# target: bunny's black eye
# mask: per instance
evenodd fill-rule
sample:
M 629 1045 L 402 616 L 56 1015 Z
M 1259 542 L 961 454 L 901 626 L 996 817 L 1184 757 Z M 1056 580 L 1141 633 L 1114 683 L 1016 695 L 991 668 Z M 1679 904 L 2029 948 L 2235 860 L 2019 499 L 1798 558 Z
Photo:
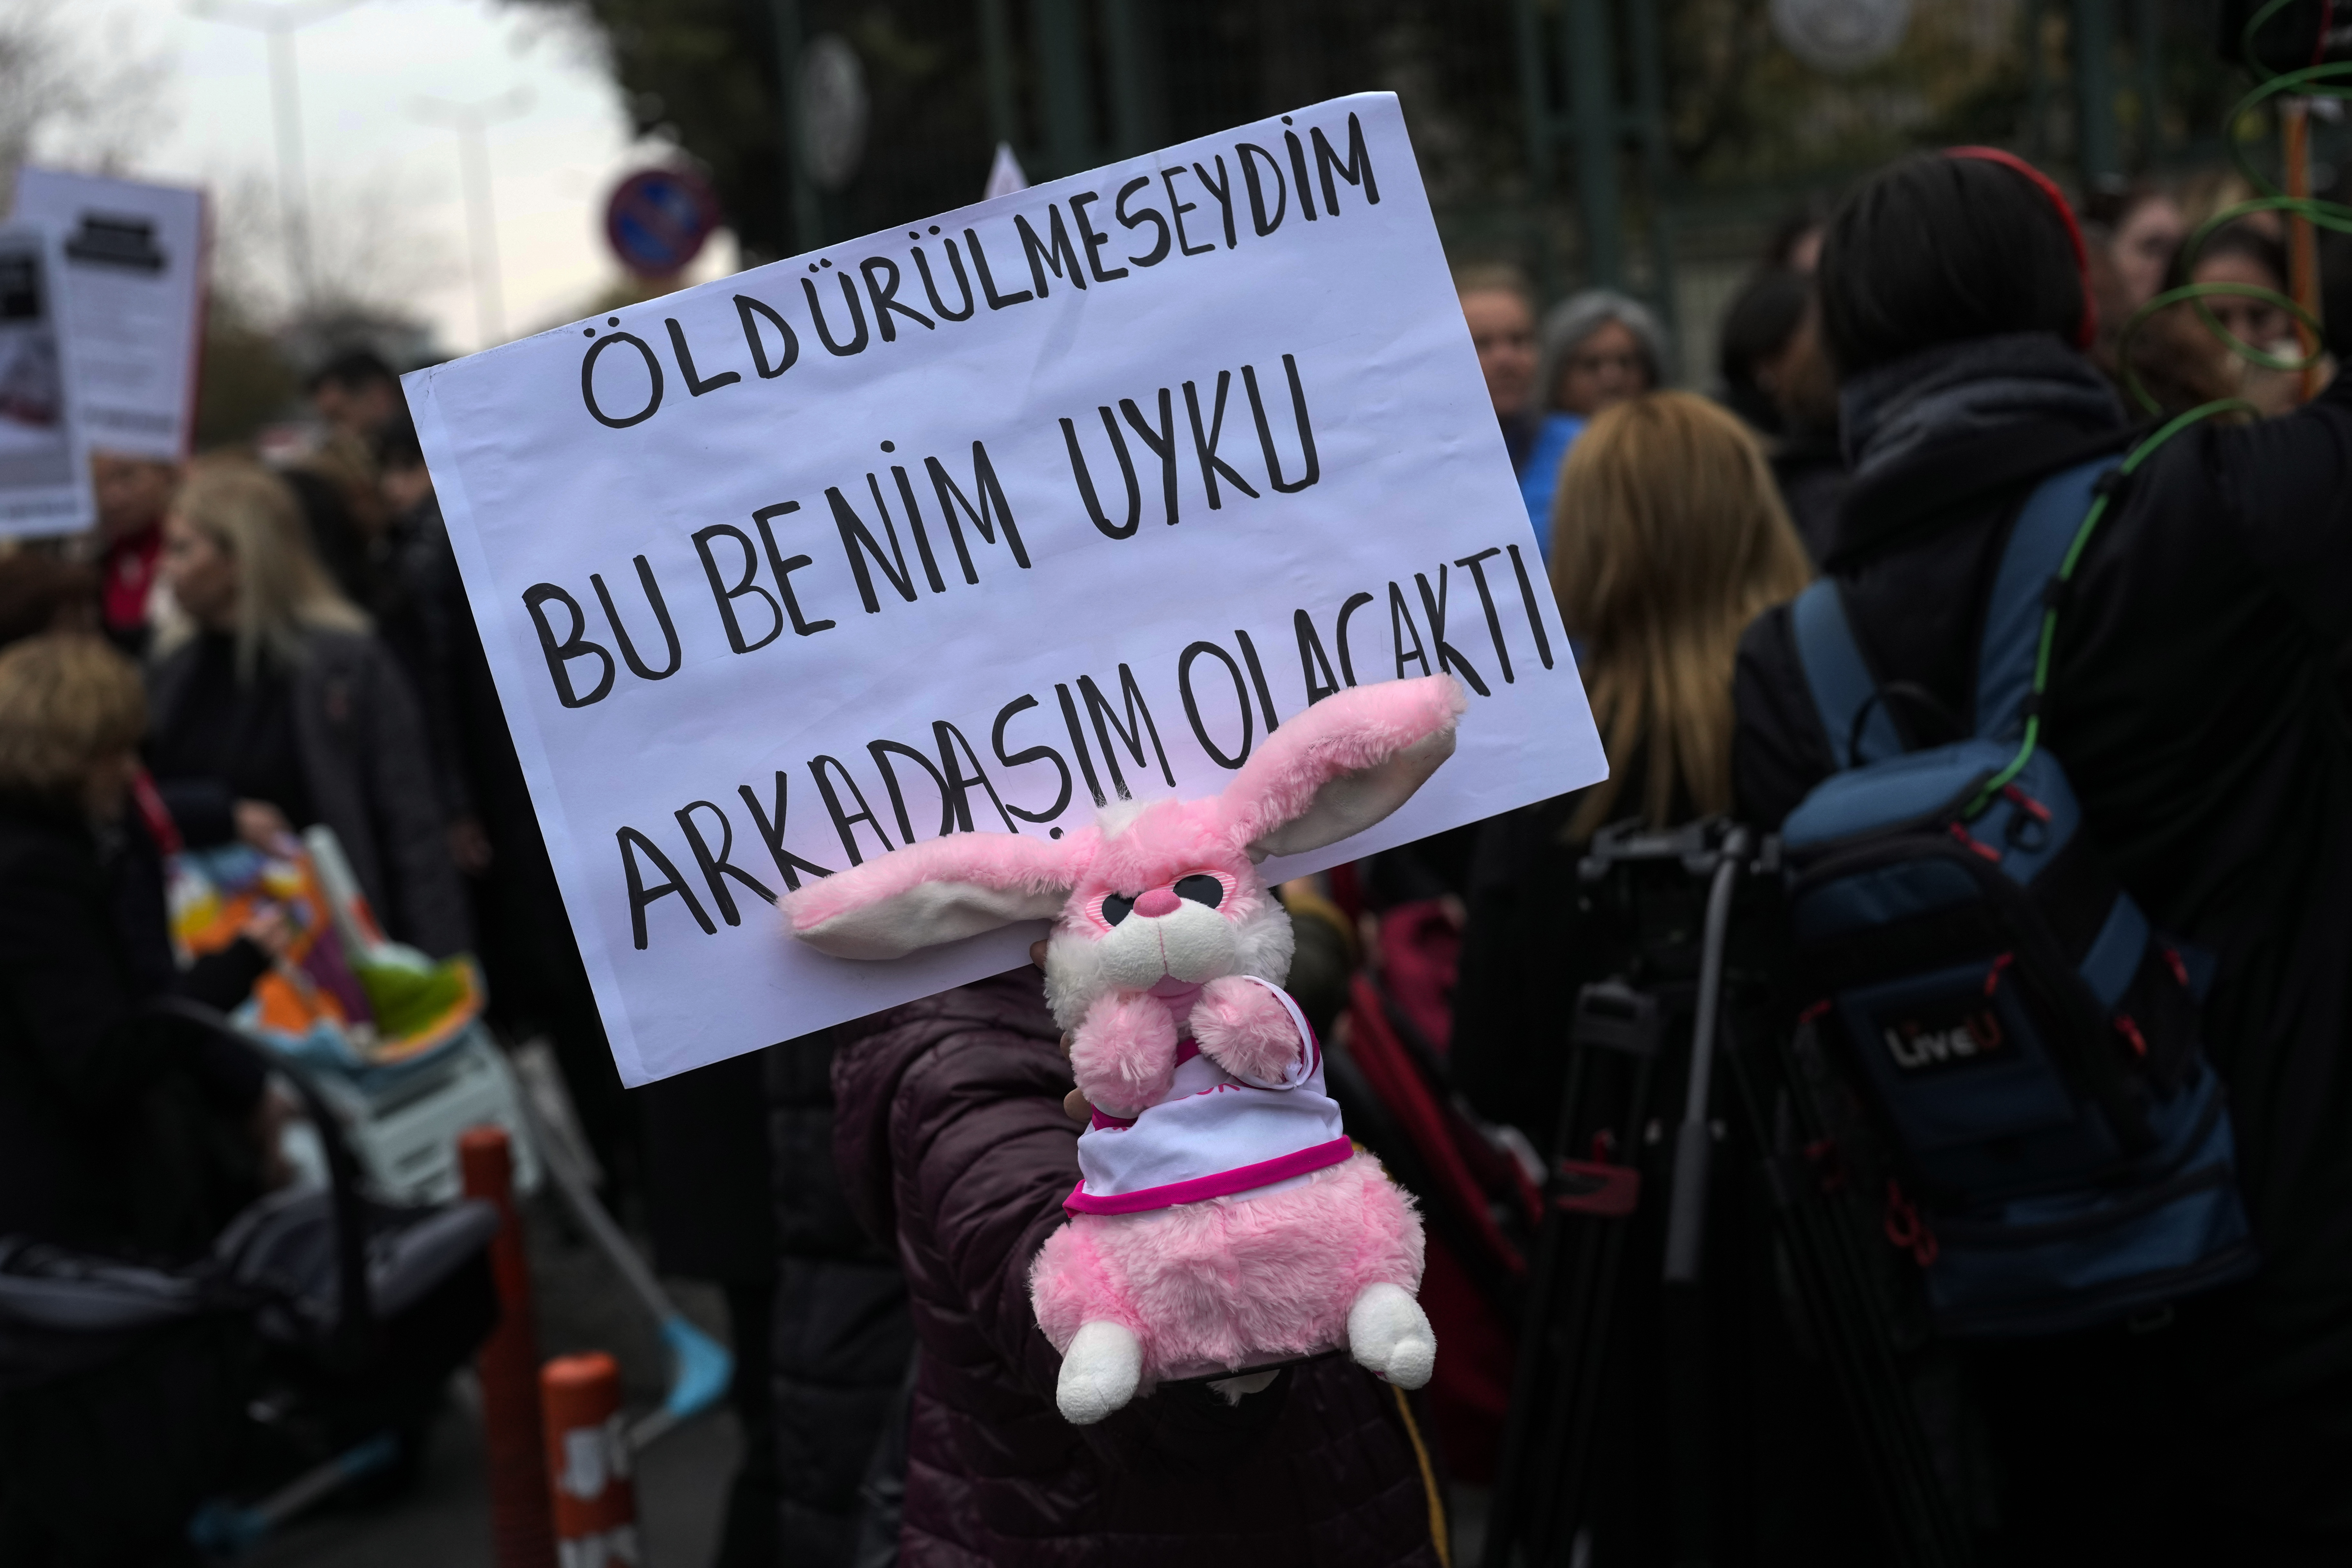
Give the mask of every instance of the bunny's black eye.
M 1107 924 L 1114 926 L 1121 923 L 1132 910 L 1135 901 L 1134 897 L 1114 894 L 1105 896 L 1101 905 L 1101 916 Z
M 1223 892 L 1223 883 L 1213 875 L 1196 873 L 1181 878 L 1172 884 L 1172 890 L 1178 897 L 1193 901 L 1211 908 L 1220 906 Z

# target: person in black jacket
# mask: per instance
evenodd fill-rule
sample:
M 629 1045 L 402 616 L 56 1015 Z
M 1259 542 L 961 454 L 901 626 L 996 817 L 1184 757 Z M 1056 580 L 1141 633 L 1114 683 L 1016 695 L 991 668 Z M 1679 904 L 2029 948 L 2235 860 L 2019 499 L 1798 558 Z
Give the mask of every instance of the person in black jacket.
M 403 417 L 383 432 L 384 497 L 398 514 L 397 550 L 385 559 L 398 572 L 398 602 L 377 623 L 380 639 L 410 676 L 425 711 L 425 745 L 436 757 L 448 857 L 462 873 L 488 988 L 491 1023 L 513 1040 L 548 1039 L 605 1180 L 607 1202 L 623 1207 L 638 1190 L 644 1161 L 641 1119 L 618 1076 L 469 602 L 467 598 L 413 424 Z
M 142 1005 L 167 993 L 225 1009 L 240 1001 L 287 940 L 282 917 L 258 918 L 236 943 L 182 974 L 170 957 L 158 864 L 121 824 L 144 713 L 137 672 L 95 636 L 55 633 L 25 640 L 0 654 L 0 1236 L 27 1236 L 62 1245 L 180 1258 L 200 1253 L 222 1223 L 263 1190 L 279 1112 L 255 1059 L 198 1033 L 175 1034 L 142 1020 Z
M 782 1561 L 818 1568 L 845 1568 L 859 1559 L 859 1538 L 877 1508 L 863 1484 L 873 1479 L 876 1448 L 902 1406 L 915 1334 L 900 1260 L 887 1241 L 865 1230 L 836 1165 L 836 1050 L 854 1024 L 782 1042 L 763 1054 L 775 1259 L 769 1326 L 770 1426 Z
M 754 1051 L 641 1086 L 631 1094 L 643 1114 L 646 1222 L 659 1273 L 712 1282 L 723 1291 L 735 1363 L 729 1399 L 737 1418 L 741 1442 L 711 1568 L 773 1568 L 780 1559 L 778 1469 L 771 1382 L 771 1308 L 778 1269 L 763 1055 Z
M 1764 442 L 1784 504 L 1811 558 L 1824 556 L 1848 477 L 1836 428 L 1834 384 L 1822 362 L 1811 275 L 1767 267 L 1753 274 L 1726 312 L 1717 346 L 1724 403 L 1746 421 Z
M 475 802 L 465 737 L 460 733 L 462 705 L 458 690 L 463 628 L 471 618 L 447 532 L 413 421 L 404 413 L 380 434 L 375 455 L 386 520 L 375 545 L 373 599 L 361 601 L 368 609 L 379 638 L 397 660 L 418 698 L 443 800 L 451 858 L 467 877 L 480 877 L 495 853 Z
M 2352 1562 L 2352 739 L 2330 685 L 2331 663 L 2352 639 L 2352 386 L 2342 380 L 2290 416 L 2247 425 L 2204 422 L 2168 440 L 2117 490 L 2062 603 L 2041 736 L 2080 795 L 2087 838 L 2158 927 L 2220 956 L 2204 1018 L 2206 1049 L 2229 1086 L 2242 1186 L 2264 1262 L 2251 1283 L 2178 1302 L 2168 1318 L 1972 1352 L 1972 1383 L 2001 1461 L 2011 1562 Z M 2107 383 L 2073 345 L 2087 340 L 2086 298 L 2063 210 L 2016 171 L 1975 160 L 1916 156 L 1859 188 L 1832 222 L 1820 266 L 1825 340 L 1843 378 L 1842 423 L 1855 474 L 1825 567 L 1907 746 L 1934 746 L 1969 732 L 1979 628 L 2003 542 L 2026 496 L 2054 471 L 2126 449 L 2136 434 Z M 1735 768 L 1744 811 L 1771 828 L 1833 769 L 1783 608 L 1759 617 L 1740 644 Z

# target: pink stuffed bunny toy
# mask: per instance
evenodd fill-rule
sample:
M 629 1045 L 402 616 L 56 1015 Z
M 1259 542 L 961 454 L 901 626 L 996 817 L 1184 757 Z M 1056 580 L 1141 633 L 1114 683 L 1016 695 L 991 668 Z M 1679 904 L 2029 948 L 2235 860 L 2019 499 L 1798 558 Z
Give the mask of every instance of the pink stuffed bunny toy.
M 1050 917 L 1046 999 L 1070 1037 L 1071 1068 L 1094 1114 L 1077 1146 L 1082 1179 L 1065 1205 L 1072 1218 L 1040 1249 L 1029 1280 L 1040 1326 L 1063 1357 L 1056 1404 L 1073 1424 L 1097 1421 L 1165 1378 L 1236 1372 L 1343 1345 L 1360 1364 L 1402 1387 L 1421 1387 L 1433 1369 L 1434 1336 L 1416 1301 L 1424 1242 L 1412 1203 L 1347 1137 L 1324 1084 L 1320 1048 L 1295 1002 L 1281 989 L 1294 952 L 1290 920 L 1256 873 L 1257 861 L 1333 844 L 1388 817 L 1450 756 L 1464 697 L 1451 675 L 1346 688 L 1268 735 L 1220 797 L 1118 806 L 1062 840 L 969 831 L 914 844 L 803 888 L 782 901 L 793 935 L 835 956 L 882 960 L 1024 919 Z

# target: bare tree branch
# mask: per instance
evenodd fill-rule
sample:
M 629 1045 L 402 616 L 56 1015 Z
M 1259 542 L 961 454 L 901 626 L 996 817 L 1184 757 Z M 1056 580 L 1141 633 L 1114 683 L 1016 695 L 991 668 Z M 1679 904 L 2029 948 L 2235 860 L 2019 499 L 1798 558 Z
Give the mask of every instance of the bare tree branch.
M 0 202 L 5 201 L 16 167 L 28 160 L 97 172 L 119 172 L 167 130 L 173 117 L 168 89 L 172 62 L 163 50 L 142 46 L 128 13 L 58 6 L 37 0 L 0 0 Z

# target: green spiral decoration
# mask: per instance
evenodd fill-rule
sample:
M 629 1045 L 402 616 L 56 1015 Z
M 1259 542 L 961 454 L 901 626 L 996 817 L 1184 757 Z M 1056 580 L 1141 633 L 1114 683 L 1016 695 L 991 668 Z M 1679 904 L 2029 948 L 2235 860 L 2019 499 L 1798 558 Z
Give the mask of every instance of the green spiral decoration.
M 2119 333 L 2116 358 L 2126 390 L 2146 413 L 2161 414 L 2163 406 L 2143 385 L 2130 352 L 2135 339 L 2147 319 L 2175 305 L 2188 303 L 2206 328 L 2239 357 L 2262 368 L 2283 372 L 2302 372 L 2319 361 L 2326 352 L 2318 318 L 2289 296 L 2258 285 L 2217 282 L 2184 286 L 2160 292 L 2134 312 Z M 2184 272 L 2192 270 L 2204 245 L 2215 232 L 2244 217 L 2265 212 L 2280 212 L 2332 232 L 2352 234 L 2352 207 L 2312 197 L 2290 195 L 2252 161 L 2250 143 L 2234 133 L 2239 123 L 2274 99 L 2289 96 L 2352 99 L 2352 62 L 2324 63 L 2286 72 L 2271 72 L 2261 62 L 2253 41 L 2261 26 L 2297 0 L 2268 0 L 2250 18 L 2242 36 L 2242 56 L 2258 84 L 2226 114 L 2222 131 L 2238 171 L 2260 195 L 2216 213 L 2195 229 L 2183 246 Z M 2204 301 L 2215 298 L 2248 298 L 2280 309 L 2311 335 L 2311 352 L 2284 355 L 2243 341 L 2221 324 Z M 2198 411 L 2201 417 L 2255 410 L 2242 399 L 2229 399 Z

